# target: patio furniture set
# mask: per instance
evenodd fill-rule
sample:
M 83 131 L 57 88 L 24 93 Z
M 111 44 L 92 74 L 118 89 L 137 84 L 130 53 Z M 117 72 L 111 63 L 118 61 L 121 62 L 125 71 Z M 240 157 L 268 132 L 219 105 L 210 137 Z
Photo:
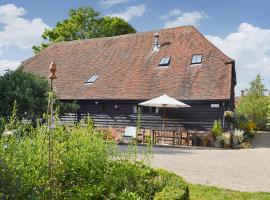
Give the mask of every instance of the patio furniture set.
M 184 146 L 208 146 L 210 143 L 212 139 L 211 132 L 203 131 L 191 130 L 183 129 L 185 128 L 178 130 L 162 130 L 152 129 L 154 130 L 144 129 L 139 132 L 141 133 L 136 136 L 136 127 L 126 127 L 125 131 L 123 134 L 123 142 L 129 142 L 133 139 L 138 139 L 136 140 L 143 144 L 149 143 L 149 139 L 153 145 L 158 144 L 163 145 Z

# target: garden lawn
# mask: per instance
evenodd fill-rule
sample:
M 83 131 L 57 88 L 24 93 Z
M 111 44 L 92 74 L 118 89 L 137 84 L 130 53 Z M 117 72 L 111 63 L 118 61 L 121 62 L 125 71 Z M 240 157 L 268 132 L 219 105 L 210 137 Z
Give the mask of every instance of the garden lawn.
M 217 188 L 215 187 L 199 185 L 200 184 L 189 184 L 190 194 L 190 200 L 270 200 L 270 193 L 257 192 L 255 193 L 247 192 L 243 192 L 230 190 Z

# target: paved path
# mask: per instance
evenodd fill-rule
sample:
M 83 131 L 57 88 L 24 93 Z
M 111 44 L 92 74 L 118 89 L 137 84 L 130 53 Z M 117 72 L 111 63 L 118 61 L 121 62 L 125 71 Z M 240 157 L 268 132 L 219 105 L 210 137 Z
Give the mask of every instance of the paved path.
M 211 149 L 176 148 L 162 147 L 154 147 L 153 149 L 154 157 L 151 164 L 153 167 L 162 168 L 175 173 L 185 178 L 188 182 L 215 186 L 229 189 L 245 191 L 261 191 L 270 192 L 270 134 L 266 134 L 259 135 L 254 141 L 254 148 L 250 149 L 233 150 Z M 123 146 L 121 148 L 125 149 L 127 147 Z M 139 147 L 139 149 L 144 149 L 144 147 Z

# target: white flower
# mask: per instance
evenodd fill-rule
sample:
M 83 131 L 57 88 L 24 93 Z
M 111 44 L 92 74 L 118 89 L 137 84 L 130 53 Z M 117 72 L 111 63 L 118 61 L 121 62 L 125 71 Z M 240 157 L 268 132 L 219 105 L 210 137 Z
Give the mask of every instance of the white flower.
M 226 132 L 227 133 L 223 133 L 223 139 L 225 144 L 230 144 L 230 142 L 231 134 Z
M 243 130 L 239 130 L 235 129 L 234 132 L 234 137 L 237 138 L 240 143 L 244 140 L 244 131 Z
M 14 134 L 14 132 L 9 130 L 5 130 L 3 133 L 3 136 L 9 136 Z

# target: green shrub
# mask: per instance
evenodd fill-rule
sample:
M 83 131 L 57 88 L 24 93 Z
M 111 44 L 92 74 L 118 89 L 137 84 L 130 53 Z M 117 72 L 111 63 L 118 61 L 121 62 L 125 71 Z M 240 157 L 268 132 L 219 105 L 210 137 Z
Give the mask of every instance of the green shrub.
M 212 133 L 215 138 L 221 135 L 223 131 L 222 129 L 221 122 L 220 120 L 215 120 L 212 128 Z
M 244 132 L 249 133 L 247 132 L 257 131 L 257 124 L 254 122 L 250 120 L 244 116 L 242 115 L 238 115 L 237 119 L 236 121 L 237 125 L 236 127 L 240 129 L 244 130 Z
M 176 200 L 185 200 L 189 199 L 189 190 L 187 182 L 185 180 L 173 173 L 170 173 L 164 170 L 156 170 L 156 171 L 158 175 L 156 181 L 154 185 L 156 187 L 155 191 L 160 191 L 156 193 L 154 197 L 155 200 L 165 199 Z
M 17 199 L 49 199 L 50 191 L 49 182 L 53 183 L 53 191 L 54 199 L 148 199 L 161 198 L 157 196 L 165 195 L 169 198 L 174 196 L 188 199 L 188 188 L 187 184 L 181 177 L 163 170 L 154 170 L 141 161 L 138 161 L 136 157 L 119 152 L 115 143 L 104 141 L 102 133 L 94 131 L 90 120 L 87 127 L 78 126 L 68 129 L 63 126 L 56 126 L 53 132 L 53 149 L 54 153 L 53 172 L 53 179 L 50 180 L 48 173 L 48 129 L 44 126 L 40 126 L 36 128 L 31 127 L 31 132 L 27 129 L 23 130 L 23 134 L 10 134 L 0 137 L 0 181 L 0 190 L 6 196 L 11 196 Z M 20 130 L 22 129 L 19 124 L 16 128 Z
M 2 135 L 5 129 L 5 123 L 6 125 L 5 119 L 0 117 L 0 137 Z
M 171 187 L 166 186 L 168 187 L 166 187 L 160 192 L 156 194 L 154 200 L 186 200 L 187 198 L 185 196 L 185 191 L 179 188 Z
M 46 111 L 47 101 L 47 93 L 49 89 L 49 85 L 47 80 L 43 78 L 23 71 L 22 68 L 20 68 L 14 71 L 10 71 L 6 72 L 3 76 L 0 76 L 0 112 L 2 116 L 6 118 L 10 117 L 12 111 L 13 105 L 12 105 L 15 101 L 17 102 L 18 116 L 19 118 L 26 117 L 34 116 L 40 116 Z
M 255 125 L 256 130 L 255 131 L 259 130 L 263 130 L 266 128 L 267 118 L 269 116 L 270 108 L 270 97 L 265 94 L 266 88 L 265 90 L 265 85 L 263 84 L 263 80 L 261 76 L 257 74 L 257 76 L 254 80 L 250 82 L 250 86 L 246 91 L 246 95 L 240 98 L 239 102 L 237 104 L 236 112 L 238 115 L 242 115 Z
M 126 190 L 124 190 L 120 195 L 118 198 L 120 200 L 141 200 L 142 198 L 136 193 L 130 192 Z

